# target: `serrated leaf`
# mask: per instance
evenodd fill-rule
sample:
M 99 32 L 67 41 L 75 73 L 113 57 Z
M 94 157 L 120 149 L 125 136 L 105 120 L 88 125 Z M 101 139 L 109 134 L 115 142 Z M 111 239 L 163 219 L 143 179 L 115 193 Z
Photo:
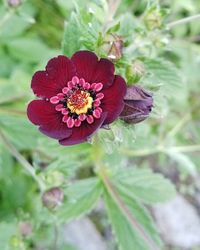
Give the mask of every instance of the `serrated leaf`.
M 104 197 L 108 213 L 112 227 L 115 236 L 119 246 L 119 249 L 124 250 L 149 250 L 149 248 L 144 240 L 141 236 L 137 228 L 133 225 L 128 217 L 120 208 L 115 202 L 112 198 L 109 193 L 105 192 Z M 139 223 L 145 231 L 145 233 L 151 235 L 155 242 L 160 243 L 159 237 L 156 231 L 152 221 L 146 209 L 140 205 L 137 201 L 129 197 L 125 194 L 120 194 L 123 204 L 122 206 L 126 207 L 127 213 L 130 213 L 137 222 L 135 224 Z
M 156 203 L 163 202 L 167 201 L 175 196 L 175 189 L 171 182 L 160 174 L 154 173 L 149 169 L 136 169 L 131 168 L 127 169 L 123 169 L 123 173 L 121 169 L 120 172 L 114 177 L 114 181 L 115 185 L 119 188 L 119 190 L 134 198 L 136 198 L 148 204 L 149 203 Z
M 67 202 L 63 204 L 62 208 L 58 211 L 58 218 L 62 221 L 68 222 L 83 215 L 91 210 L 99 198 L 102 192 L 102 186 L 100 181 L 96 178 L 91 178 L 89 179 L 81 180 L 76 182 L 67 188 L 66 190 Z
M 73 53 L 80 49 L 81 45 L 80 40 L 80 28 L 78 19 L 77 14 L 73 12 L 71 15 L 69 22 L 65 23 L 64 35 L 62 47 L 63 53 L 70 57 L 71 55 L 72 57 Z
M 145 59 L 144 62 L 147 72 L 147 74 L 143 81 L 148 84 L 150 84 L 149 83 L 156 87 L 159 85 L 163 95 L 170 97 L 176 94 L 175 90 L 177 91 L 183 82 L 178 70 L 177 69 L 175 65 L 169 61 L 167 61 L 163 59 Z
M 101 31 L 101 26 L 96 16 L 91 12 L 92 13 L 85 12 L 85 9 L 80 11 L 77 5 L 77 12 L 73 12 L 68 23 L 66 23 L 65 28 L 63 41 L 62 46 L 63 53 L 67 55 L 68 56 L 72 56 L 72 54 L 81 49 L 85 49 L 85 48 L 94 52 L 98 43 L 99 35 Z

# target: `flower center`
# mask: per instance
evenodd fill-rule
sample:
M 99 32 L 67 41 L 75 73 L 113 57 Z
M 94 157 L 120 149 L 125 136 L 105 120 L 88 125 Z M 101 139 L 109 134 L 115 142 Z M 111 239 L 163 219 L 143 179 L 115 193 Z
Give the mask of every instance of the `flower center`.
M 84 114 L 88 112 L 88 110 L 92 108 L 93 99 L 90 95 L 90 93 L 82 90 L 78 89 L 70 96 L 67 102 L 67 106 L 72 113 L 76 113 L 77 115 Z
M 61 92 L 54 96 L 50 97 L 50 103 L 55 105 L 55 110 L 62 113 L 63 117 L 62 116 L 62 121 L 66 124 L 68 128 L 78 127 L 81 126 L 82 122 L 86 122 L 91 125 L 95 120 L 100 118 L 102 114 L 101 101 L 104 97 L 104 95 L 101 91 L 103 87 L 103 83 L 93 83 L 91 84 L 87 82 L 82 78 L 79 79 L 77 76 L 74 76 L 71 81 L 67 82 L 65 87 L 63 88 Z

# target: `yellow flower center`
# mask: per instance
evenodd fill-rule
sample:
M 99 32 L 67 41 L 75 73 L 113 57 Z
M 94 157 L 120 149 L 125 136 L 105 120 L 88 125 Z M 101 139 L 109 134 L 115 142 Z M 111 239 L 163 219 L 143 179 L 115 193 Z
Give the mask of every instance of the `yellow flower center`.
M 67 106 L 70 110 L 72 113 L 76 113 L 77 115 L 84 114 L 88 112 L 88 110 L 92 108 L 93 99 L 88 92 L 81 90 L 76 90 L 70 97 L 67 102 Z

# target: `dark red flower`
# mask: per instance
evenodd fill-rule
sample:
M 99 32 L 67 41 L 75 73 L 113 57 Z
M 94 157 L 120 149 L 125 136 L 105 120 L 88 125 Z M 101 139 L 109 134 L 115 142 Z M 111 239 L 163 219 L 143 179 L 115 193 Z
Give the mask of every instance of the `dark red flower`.
M 125 122 L 130 123 L 138 123 L 146 119 L 151 111 L 153 106 L 153 101 L 152 94 L 148 92 L 144 89 L 138 85 L 133 85 L 135 86 L 128 87 L 127 90 L 126 94 L 124 98 L 125 105 L 123 110 L 120 116 Z
M 63 56 L 59 56 L 50 60 L 47 65 L 45 71 L 39 71 L 34 74 L 31 85 L 33 91 L 41 100 L 35 100 L 29 103 L 27 111 L 28 117 L 32 123 L 39 126 L 39 130 L 46 135 L 53 138 L 58 139 L 60 144 L 65 145 L 71 145 L 84 142 L 99 128 L 114 121 L 122 111 L 124 106 L 124 98 L 126 91 L 126 83 L 122 77 L 114 74 L 114 66 L 112 62 L 106 59 L 102 59 L 98 60 L 97 56 L 93 53 L 89 51 L 78 51 L 70 58 Z

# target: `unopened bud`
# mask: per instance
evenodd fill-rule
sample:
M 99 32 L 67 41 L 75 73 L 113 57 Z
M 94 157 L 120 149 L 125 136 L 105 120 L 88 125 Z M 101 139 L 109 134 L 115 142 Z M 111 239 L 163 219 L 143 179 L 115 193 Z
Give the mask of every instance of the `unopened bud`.
M 110 42 L 110 47 L 108 51 L 108 58 L 113 61 L 119 60 L 122 56 L 123 45 L 123 41 L 121 36 L 118 36 L 113 34 L 112 37 L 111 41 Z
M 56 170 L 54 171 L 49 172 L 46 176 L 45 181 L 48 186 L 49 187 L 56 186 L 60 186 L 64 183 L 65 179 L 64 174 L 59 171 Z
M 151 8 L 153 9 L 150 9 L 144 17 L 144 22 L 147 28 L 147 29 L 152 30 L 161 28 L 162 24 L 162 15 L 160 10 L 156 8 Z
M 7 0 L 7 2 L 10 7 L 14 7 L 15 8 L 19 6 L 20 4 L 21 6 L 21 0 Z
M 63 201 L 64 197 L 63 189 L 62 191 L 61 189 L 57 187 L 54 187 L 50 189 L 45 192 L 42 196 L 42 201 L 44 206 L 50 209 L 56 208 L 56 207 L 61 205 Z
M 24 244 L 22 240 L 19 236 L 20 235 L 15 235 L 11 236 L 9 243 L 9 244 L 11 248 L 8 249 L 14 249 L 12 250 L 16 249 L 25 250 L 25 248 Z
M 19 225 L 19 230 L 21 235 L 25 237 L 29 236 L 30 234 L 31 236 L 32 230 L 32 225 L 28 222 L 20 222 Z
M 146 119 L 151 111 L 153 106 L 153 101 L 152 94 L 148 92 L 141 87 L 137 85 L 135 85 L 127 88 L 127 92 L 124 98 L 124 101 L 125 105 L 123 110 L 121 114 L 120 113 L 120 118 L 124 120 L 125 122 L 130 123 L 134 123 L 132 124 L 138 123 Z
M 132 64 L 132 65 L 127 67 L 126 72 L 126 77 L 128 80 L 128 82 L 135 83 L 139 81 L 145 73 L 145 69 L 144 65 L 141 61 L 137 60 Z

